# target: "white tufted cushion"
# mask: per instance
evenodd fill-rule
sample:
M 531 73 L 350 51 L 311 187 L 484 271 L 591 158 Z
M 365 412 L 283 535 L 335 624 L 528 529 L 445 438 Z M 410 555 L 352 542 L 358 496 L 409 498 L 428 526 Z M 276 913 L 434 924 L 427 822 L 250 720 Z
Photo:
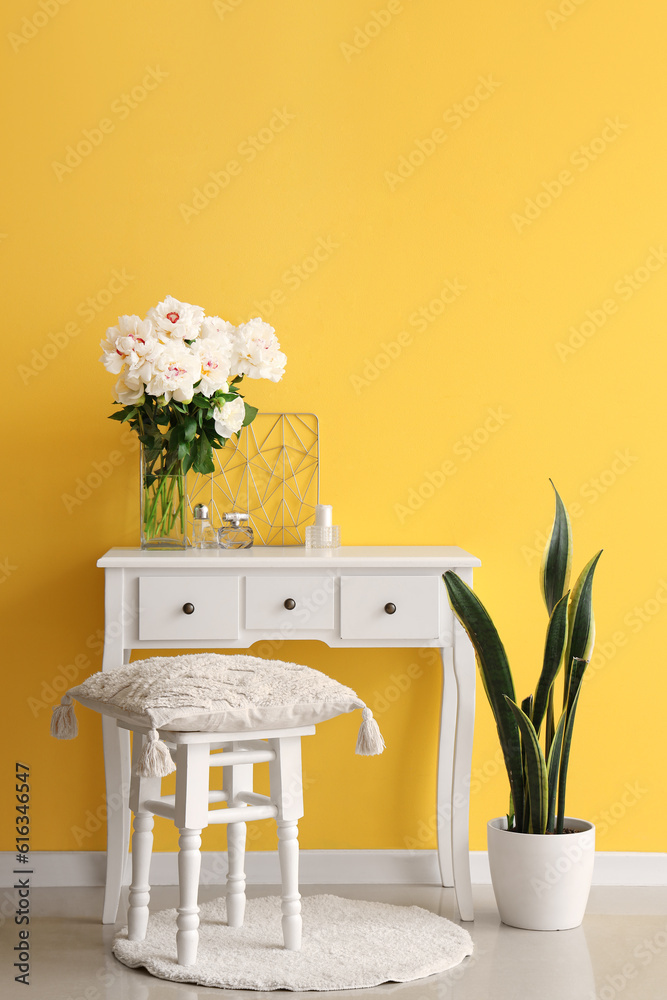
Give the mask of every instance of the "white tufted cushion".
M 137 661 L 106 672 L 97 672 L 68 693 L 83 705 L 104 714 L 160 729 L 176 731 L 210 731 L 231 732 L 310 725 L 365 706 L 351 688 L 346 687 L 321 672 L 303 665 L 245 655 L 198 653 L 171 657 L 154 657 Z

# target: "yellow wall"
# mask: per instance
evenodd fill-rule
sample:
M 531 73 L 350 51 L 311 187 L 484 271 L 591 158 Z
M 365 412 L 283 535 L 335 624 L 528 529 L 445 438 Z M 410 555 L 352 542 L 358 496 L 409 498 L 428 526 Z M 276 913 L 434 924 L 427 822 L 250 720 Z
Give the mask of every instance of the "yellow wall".
M 552 519 L 551 475 L 573 512 L 576 569 L 604 546 L 595 586 L 599 650 L 579 710 L 570 780 L 569 811 L 598 820 L 600 850 L 664 850 L 664 721 L 667 687 L 664 659 L 667 575 L 664 533 L 664 329 L 667 270 L 665 7 L 656 0 L 632 8 L 619 0 L 447 3 L 437 0 L 307 2 L 120 0 L 113 4 L 8 0 L 3 7 L 2 91 L 9 98 L 3 135 L 2 210 L 4 401 L 1 594 L 4 612 L 4 802 L 15 758 L 31 764 L 35 850 L 104 849 L 100 719 L 81 709 L 79 741 L 57 744 L 47 735 L 53 686 L 71 664 L 77 680 L 99 669 L 104 577 L 94 562 L 109 546 L 137 544 L 138 459 L 134 444 L 109 420 L 113 380 L 97 362 L 99 340 L 121 312 L 142 313 L 169 293 L 238 322 L 260 313 L 274 324 L 289 361 L 282 384 L 254 383 L 247 396 L 262 409 L 316 411 L 323 441 L 322 499 L 333 504 L 347 544 L 460 544 L 484 560 L 475 582 L 505 638 L 522 697 L 534 686 L 546 617 L 537 586 L 539 538 Z M 431 848 L 439 685 L 433 661 L 412 651 L 334 652 L 315 644 L 286 644 L 280 654 L 329 671 L 380 709 L 414 662 L 420 676 L 378 717 L 389 746 L 385 757 L 363 761 L 351 753 L 357 719 L 345 718 L 324 725 L 305 751 L 309 785 L 303 847 Z M 480 688 L 471 812 L 471 847 L 485 848 L 485 820 L 505 811 L 507 788 L 490 714 Z M 109 475 L 78 505 L 67 500 L 99 463 Z M 420 505 L 417 491 L 447 461 L 445 481 Z M 94 143 L 79 164 L 68 152 L 89 130 Z M 297 272 L 319 244 L 321 260 L 311 274 Z M 11 824 L 3 824 L 1 848 L 12 849 Z M 252 846 L 268 848 L 274 841 L 263 831 Z M 172 835 L 161 832 L 158 847 L 174 849 Z M 220 181 L 198 197 L 214 172 Z

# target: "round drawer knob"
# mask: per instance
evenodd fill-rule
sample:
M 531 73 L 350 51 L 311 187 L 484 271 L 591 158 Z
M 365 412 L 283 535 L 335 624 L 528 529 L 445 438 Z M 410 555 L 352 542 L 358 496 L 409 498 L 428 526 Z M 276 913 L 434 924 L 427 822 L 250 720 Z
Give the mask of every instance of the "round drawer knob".
M 388 603 L 384 606 L 384 610 L 387 614 L 392 615 L 396 612 L 396 605 L 392 603 Z
M 293 610 L 296 606 L 296 602 L 293 598 L 289 598 L 284 601 L 284 605 L 285 609 L 289 610 Z
M 182 608 L 183 612 L 187 615 L 193 614 L 195 610 L 195 606 L 191 603 L 187 602 L 189 603 L 184 604 Z

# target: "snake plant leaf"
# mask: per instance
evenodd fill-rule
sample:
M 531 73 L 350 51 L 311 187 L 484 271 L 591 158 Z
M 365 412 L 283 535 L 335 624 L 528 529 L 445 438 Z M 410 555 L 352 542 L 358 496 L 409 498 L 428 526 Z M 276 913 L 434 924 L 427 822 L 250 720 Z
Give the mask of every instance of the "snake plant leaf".
M 569 760 L 575 715 L 581 689 L 581 682 L 586 668 L 588 664 L 587 660 L 575 657 L 572 662 L 564 712 L 566 717 L 559 771 L 558 786 L 558 800 L 556 832 L 562 835 L 565 815 L 565 799 Z
M 542 834 L 546 833 L 548 802 L 547 766 L 535 729 L 530 719 L 512 699 L 505 695 L 505 699 L 516 719 L 521 733 L 523 749 L 525 753 L 530 817 L 528 832 Z
M 505 650 L 494 624 L 481 601 L 460 577 L 452 571 L 447 571 L 443 576 L 450 604 L 457 618 L 467 633 L 474 648 L 484 686 L 495 720 L 508 774 L 514 810 L 516 829 L 521 830 L 523 826 L 524 806 L 521 746 L 520 735 L 514 715 L 505 698 L 505 694 L 514 702 L 516 698 L 514 686 Z
M 550 750 L 547 759 L 548 800 L 546 833 L 555 833 L 555 815 L 559 773 L 562 745 L 567 713 L 563 711 L 554 735 Z
M 571 527 L 568 513 L 552 481 L 550 481 L 555 493 L 556 505 L 555 514 L 550 536 L 547 542 L 542 558 L 540 573 L 541 588 L 549 616 L 551 616 L 556 605 L 568 588 L 572 557 L 572 546 Z
M 539 735 L 542 722 L 547 709 L 550 693 L 562 662 L 563 654 L 567 639 L 567 617 L 569 592 L 563 595 L 554 608 L 550 618 L 546 636 L 542 670 L 537 685 L 534 698 L 534 706 L 531 718 L 536 731 Z
M 585 660 L 590 659 L 595 637 L 595 625 L 592 604 L 592 587 L 594 573 L 602 551 L 601 549 L 587 564 L 582 571 L 571 593 L 568 615 L 568 637 L 564 660 L 565 669 L 564 684 L 564 706 L 570 684 L 570 675 L 573 659 L 577 658 Z

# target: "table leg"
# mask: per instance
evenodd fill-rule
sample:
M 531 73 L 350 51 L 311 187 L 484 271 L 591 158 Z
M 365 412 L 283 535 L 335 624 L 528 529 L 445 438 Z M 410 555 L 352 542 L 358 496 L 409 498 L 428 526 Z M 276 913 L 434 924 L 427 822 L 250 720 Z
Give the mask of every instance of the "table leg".
M 453 655 L 451 647 L 440 648 L 442 663 L 442 694 L 439 739 L 437 778 L 437 849 L 441 883 L 445 887 L 454 886 L 452 856 L 452 838 L 451 834 L 452 806 L 452 785 L 457 706 L 457 691 L 453 663 Z
M 452 820 L 451 824 L 453 873 L 455 889 L 459 911 L 462 920 L 474 919 L 471 883 L 469 849 L 469 800 L 474 723 L 476 670 L 474 651 L 461 626 L 456 621 L 454 629 L 453 665 L 457 688 L 457 705 L 452 790 Z
M 102 923 L 115 923 L 120 897 L 121 886 L 126 883 L 130 829 L 130 812 L 128 802 L 130 779 L 130 732 L 118 728 L 115 719 L 103 715 L 102 719 L 106 790 L 107 824 L 107 859 L 105 892 Z

